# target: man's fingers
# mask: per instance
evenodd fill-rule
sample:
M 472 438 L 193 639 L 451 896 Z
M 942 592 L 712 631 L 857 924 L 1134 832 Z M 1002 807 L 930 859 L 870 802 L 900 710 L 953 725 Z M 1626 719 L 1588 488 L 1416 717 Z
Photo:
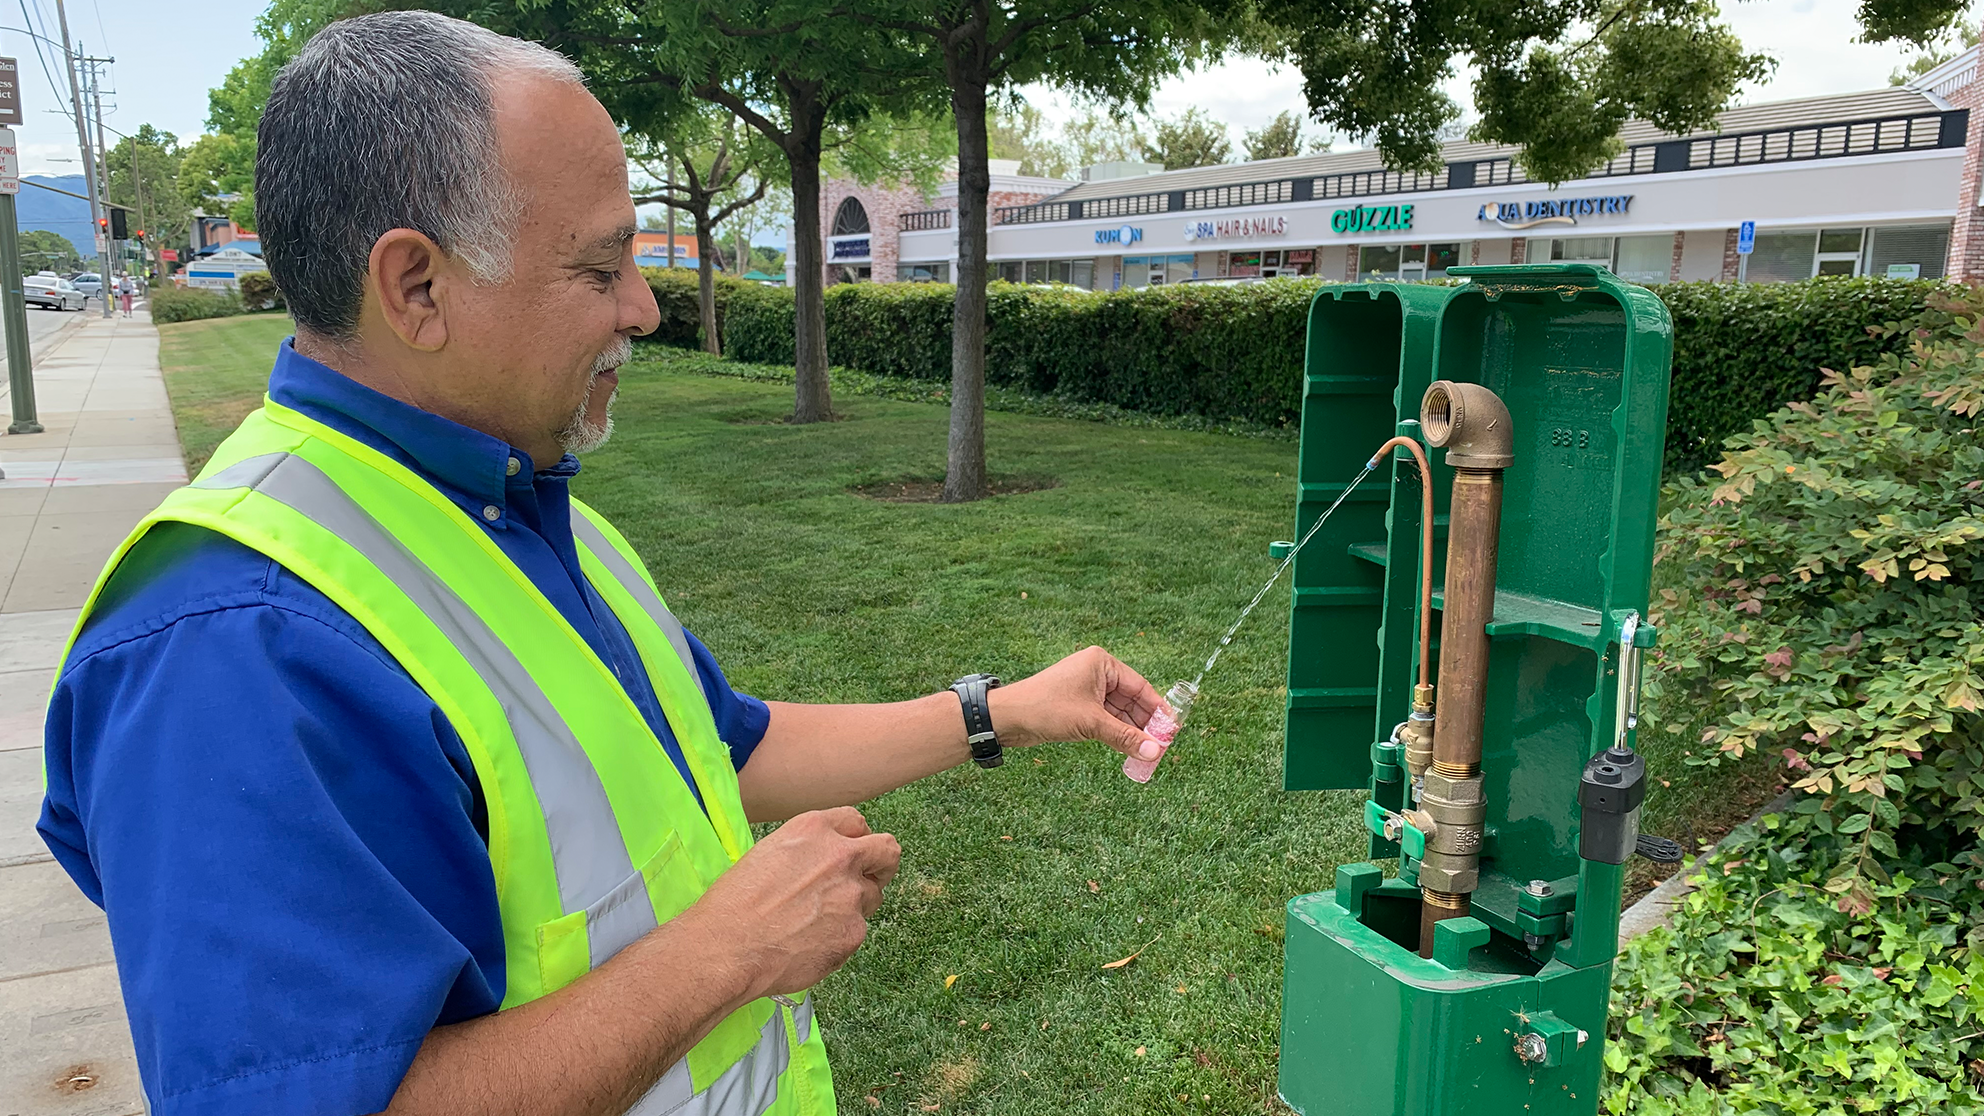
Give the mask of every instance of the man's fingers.
M 854 866 L 861 874 L 877 881 L 878 885 L 885 885 L 893 880 L 899 868 L 901 853 L 900 845 L 891 834 L 871 834 L 856 839 L 853 857 Z
M 841 806 L 821 811 L 822 816 L 835 831 L 847 837 L 856 838 L 867 837 L 872 831 L 863 814 L 855 807 Z
M 1134 724 L 1142 725 L 1163 703 L 1162 697 L 1140 673 L 1112 656 L 1109 660 L 1109 685 L 1104 700 L 1113 712 L 1120 710 L 1128 714 L 1128 719 Z
M 1157 758 L 1163 747 L 1139 727 L 1124 722 L 1114 717 L 1104 717 L 1094 727 L 1095 738 L 1116 751 L 1134 757 L 1147 760 Z

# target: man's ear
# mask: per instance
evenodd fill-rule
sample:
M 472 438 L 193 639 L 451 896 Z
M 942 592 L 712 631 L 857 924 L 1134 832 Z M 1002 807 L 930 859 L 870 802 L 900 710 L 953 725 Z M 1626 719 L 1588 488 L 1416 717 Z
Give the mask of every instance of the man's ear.
M 445 257 L 435 243 L 423 233 L 399 227 L 381 235 L 371 250 L 367 281 L 377 298 L 384 321 L 407 347 L 428 353 L 440 350 L 449 338 L 444 301 L 435 297 L 435 283 L 444 266 Z

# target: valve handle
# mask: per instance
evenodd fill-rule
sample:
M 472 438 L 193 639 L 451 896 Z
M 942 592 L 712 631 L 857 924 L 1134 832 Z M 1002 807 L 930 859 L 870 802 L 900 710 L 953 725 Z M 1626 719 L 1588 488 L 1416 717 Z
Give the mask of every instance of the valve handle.
M 1655 863 L 1668 864 L 1680 863 L 1684 858 L 1684 850 L 1679 843 L 1670 839 L 1642 833 L 1637 836 L 1635 853 Z

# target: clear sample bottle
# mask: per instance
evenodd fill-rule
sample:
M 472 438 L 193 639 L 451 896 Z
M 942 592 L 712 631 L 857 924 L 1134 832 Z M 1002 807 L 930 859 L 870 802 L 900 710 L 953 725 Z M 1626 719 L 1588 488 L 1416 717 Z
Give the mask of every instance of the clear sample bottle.
M 1151 779 L 1155 769 L 1187 718 L 1191 707 L 1198 695 L 1198 687 L 1190 681 L 1178 681 L 1165 692 L 1164 699 L 1167 705 L 1154 712 L 1145 727 L 1146 734 L 1164 746 L 1156 758 L 1148 760 L 1140 759 L 1133 755 L 1126 757 L 1123 766 L 1124 775 L 1141 785 Z

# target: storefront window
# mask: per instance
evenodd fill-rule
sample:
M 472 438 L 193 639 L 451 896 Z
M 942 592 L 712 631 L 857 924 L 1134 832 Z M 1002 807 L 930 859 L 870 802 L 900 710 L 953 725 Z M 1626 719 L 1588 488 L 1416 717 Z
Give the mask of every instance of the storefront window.
M 951 282 L 949 261 L 927 263 L 899 264 L 897 270 L 897 280 L 903 282 L 933 282 L 946 283 Z
M 1932 225 L 1877 227 L 1870 230 L 1866 274 L 1882 277 L 1934 279 L 1943 278 L 1951 225 L 1946 222 Z
M 1194 276 L 1194 256 L 1189 254 L 1179 254 L 1166 256 L 1152 257 L 1151 280 L 1153 284 L 1177 283 L 1186 281 Z
M 1750 282 L 1796 281 L 1822 275 L 1852 276 L 1859 274 L 1865 236 L 1862 228 L 1838 228 L 1834 229 L 1758 232 L 1754 249 L 1743 268 L 1743 277 Z
M 1388 246 L 1364 246 L 1359 249 L 1359 277 L 1367 279 L 1397 279 L 1400 270 L 1401 246 Z
M 1233 252 L 1229 257 L 1228 272 L 1229 277 L 1243 278 L 1260 277 L 1262 265 L 1262 252 Z
M 1613 263 L 1613 243 L 1611 237 L 1554 238 L 1550 243 L 1550 261 L 1557 262 L 1595 263 L 1610 268 Z
M 1858 274 L 1864 236 L 1861 228 L 1821 230 L 1818 235 L 1816 274 L 1850 276 Z
M 1444 277 L 1449 267 L 1457 266 L 1460 260 L 1460 243 L 1436 243 L 1406 245 L 1364 246 L 1359 249 L 1359 275 L 1366 279 L 1413 281 Z
M 861 265 L 839 265 L 830 267 L 828 273 L 829 285 L 841 283 L 866 282 L 871 280 L 871 265 L 863 264 Z
M 1081 259 L 1010 261 L 998 262 L 995 266 L 996 277 L 1001 280 L 1015 283 L 1042 284 L 1050 283 L 1069 284 L 1086 289 L 1094 289 L 1095 261 L 1093 257 Z M 1130 269 L 1126 265 L 1126 272 L 1148 276 L 1147 268 Z M 1131 258 L 1140 263 L 1146 258 Z M 1166 257 L 1156 257 L 1160 262 Z
M 1673 263 L 1674 238 L 1670 235 L 1628 236 L 1616 238 L 1616 262 L 1611 269 L 1622 279 L 1641 284 L 1665 283 L 1669 280 Z
M 1281 271 L 1281 276 L 1304 276 L 1314 274 L 1315 249 L 1284 250 Z

